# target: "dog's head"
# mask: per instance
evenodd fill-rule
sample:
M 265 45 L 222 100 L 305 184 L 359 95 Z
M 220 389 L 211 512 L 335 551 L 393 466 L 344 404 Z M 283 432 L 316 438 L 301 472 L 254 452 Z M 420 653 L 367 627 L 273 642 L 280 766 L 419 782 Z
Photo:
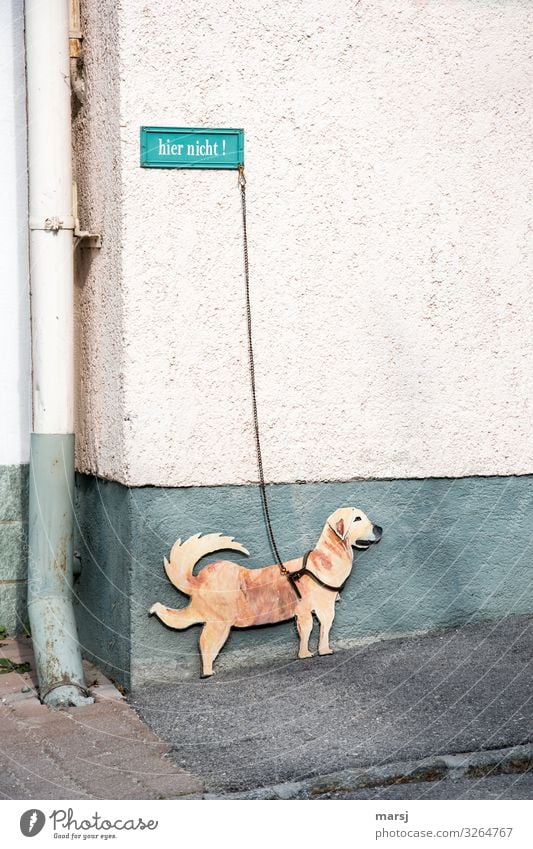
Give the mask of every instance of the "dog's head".
M 371 521 L 364 512 L 359 509 L 350 507 L 343 507 L 335 511 L 327 520 L 327 524 L 332 531 L 344 542 L 357 549 L 365 550 L 374 544 L 378 543 L 382 536 L 382 528 Z

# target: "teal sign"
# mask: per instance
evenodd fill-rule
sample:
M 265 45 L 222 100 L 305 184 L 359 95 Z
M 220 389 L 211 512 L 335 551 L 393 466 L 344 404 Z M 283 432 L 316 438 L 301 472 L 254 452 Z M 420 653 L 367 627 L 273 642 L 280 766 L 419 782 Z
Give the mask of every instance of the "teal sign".
M 240 129 L 201 129 L 185 128 L 141 127 L 140 140 L 140 163 L 142 167 L 169 168 L 226 169 L 236 169 L 244 164 L 244 131 Z

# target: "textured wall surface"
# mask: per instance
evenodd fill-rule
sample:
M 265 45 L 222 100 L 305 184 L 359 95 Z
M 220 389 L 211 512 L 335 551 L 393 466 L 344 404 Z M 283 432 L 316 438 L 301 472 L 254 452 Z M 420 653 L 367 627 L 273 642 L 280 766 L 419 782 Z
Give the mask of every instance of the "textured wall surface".
M 0 464 L 8 465 L 29 462 L 29 435 L 31 428 L 31 384 L 27 220 L 27 212 L 26 108 L 23 0 L 4 0 L 0 5 L 0 150 L 0 180 L 2 195 L 0 207 Z
M 79 217 L 82 228 L 101 235 L 104 245 L 102 251 L 80 249 L 75 253 L 77 274 L 76 315 L 78 378 L 76 382 L 78 415 L 76 429 L 79 464 L 86 469 L 117 478 L 127 475 L 127 463 L 124 445 L 125 404 L 123 391 L 126 351 L 124 310 L 125 296 L 122 274 L 122 252 L 125 247 L 122 238 L 122 167 L 119 87 L 120 81 L 117 4 L 111 0 L 92 0 L 82 4 L 85 66 L 84 75 L 86 90 L 84 106 L 76 110 L 73 126 L 75 169 L 79 201 Z
M 508 474 L 532 472 L 533 308 L 527 249 L 531 143 L 531 69 L 527 44 L 533 10 L 529 2 L 390 0 L 221 3 L 183 1 L 179 9 L 145 0 L 120 4 L 115 17 L 107 0 L 86 2 L 89 93 L 79 165 L 91 223 L 104 231 L 104 248 L 92 265 L 83 296 L 81 366 L 83 401 L 81 406 L 79 468 L 131 484 L 168 486 L 237 483 L 256 479 L 246 353 L 239 197 L 234 173 L 139 169 L 139 125 L 245 127 L 251 264 L 259 400 L 267 475 L 273 481 Z
M 282 557 L 294 557 L 313 547 L 330 512 L 347 503 L 362 508 L 385 530 L 380 544 L 367 552 L 356 554 L 354 569 L 337 606 L 332 634 L 334 647 L 348 646 L 370 638 L 378 638 L 533 612 L 533 477 L 523 476 L 506 478 L 474 478 L 451 481 L 446 479 L 279 485 L 270 488 L 273 522 Z M 272 563 L 257 488 L 243 486 L 178 489 L 135 488 L 78 475 L 79 519 L 77 547 L 81 557 L 77 617 L 83 650 L 128 687 L 158 680 L 178 680 L 199 675 L 198 625 L 181 632 L 169 630 L 147 612 L 155 600 L 174 607 L 185 606 L 189 599 L 175 590 L 164 574 L 163 559 L 176 539 L 200 532 L 223 532 L 234 536 L 251 551 L 250 559 L 231 552 L 226 555 L 253 568 Z M 259 665 L 274 660 L 293 662 L 298 642 L 294 622 L 258 628 L 234 630 L 217 663 L 222 667 Z

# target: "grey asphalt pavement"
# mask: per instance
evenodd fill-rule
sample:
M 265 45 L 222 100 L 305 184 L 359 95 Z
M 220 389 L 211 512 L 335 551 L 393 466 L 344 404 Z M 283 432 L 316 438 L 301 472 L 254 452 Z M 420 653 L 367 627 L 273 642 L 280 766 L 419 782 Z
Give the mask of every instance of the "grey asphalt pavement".
M 365 647 L 339 652 L 329 657 L 298 661 L 245 672 L 226 672 L 211 679 L 145 687 L 129 699 L 147 725 L 166 742 L 176 765 L 201 777 L 208 792 L 216 794 L 237 793 L 285 782 L 296 782 L 350 768 L 370 767 L 454 753 L 488 751 L 529 743 L 533 740 L 533 618 L 519 618 L 464 627 L 436 634 L 378 642 Z M 467 798 L 521 798 L 517 793 L 531 794 L 531 774 L 519 776 L 493 776 L 477 780 L 477 790 L 471 779 L 462 779 L 453 787 Z M 452 788 L 449 780 L 387 789 L 386 793 L 401 793 L 397 798 L 420 798 L 401 794 L 425 792 L 428 798 L 448 798 L 437 795 Z M 361 794 L 336 798 L 366 798 Z M 487 793 L 483 796 L 469 796 L 465 793 Z

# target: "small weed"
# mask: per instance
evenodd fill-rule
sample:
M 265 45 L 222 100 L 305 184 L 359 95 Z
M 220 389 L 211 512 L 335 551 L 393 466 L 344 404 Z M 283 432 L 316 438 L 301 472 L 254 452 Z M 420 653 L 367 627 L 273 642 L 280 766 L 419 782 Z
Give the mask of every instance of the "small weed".
M 30 668 L 30 664 L 28 662 L 22 663 L 17 663 L 7 658 L 0 658 L 0 674 L 3 674 L 12 672 L 16 672 L 20 674 L 24 673 L 29 672 Z

